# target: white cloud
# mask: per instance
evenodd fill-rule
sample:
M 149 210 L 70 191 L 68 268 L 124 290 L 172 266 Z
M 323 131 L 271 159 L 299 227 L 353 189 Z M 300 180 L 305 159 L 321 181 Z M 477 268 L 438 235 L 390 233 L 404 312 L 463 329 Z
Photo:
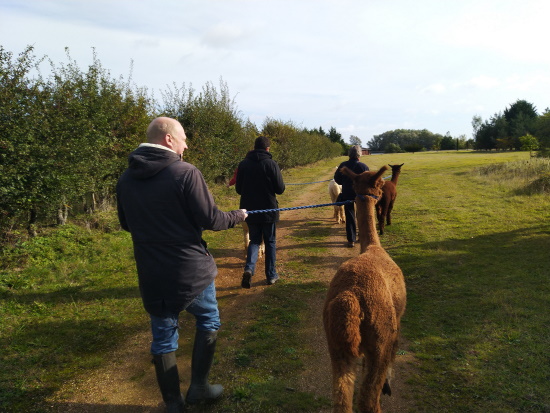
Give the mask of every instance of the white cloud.
M 492 89 L 497 87 L 501 85 L 501 81 L 493 77 L 482 75 L 470 79 L 467 83 L 466 81 L 466 85 L 470 85 L 481 89 Z
M 439 83 L 434 83 L 436 84 L 432 84 L 420 89 L 420 93 L 437 94 L 442 94 L 446 92 L 447 91 L 447 87 L 443 84 Z
M 239 40 L 245 37 L 245 32 L 242 28 L 235 25 L 225 24 L 219 24 L 210 28 L 206 31 L 202 37 L 202 41 L 207 45 L 217 48 L 221 48 L 231 46 L 235 44 Z

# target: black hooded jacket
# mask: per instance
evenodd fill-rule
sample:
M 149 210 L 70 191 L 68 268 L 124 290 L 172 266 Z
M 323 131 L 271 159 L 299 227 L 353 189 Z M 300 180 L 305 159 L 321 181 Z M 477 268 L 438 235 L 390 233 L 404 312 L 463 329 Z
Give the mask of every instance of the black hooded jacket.
M 272 155 L 268 151 L 260 149 L 256 149 L 249 152 L 238 167 L 236 183 L 236 192 L 241 195 L 240 204 L 240 208 L 246 209 L 250 211 L 269 209 L 278 209 L 278 204 L 276 194 L 283 194 L 285 187 L 280 169 L 276 161 L 272 160 Z M 279 211 L 254 214 L 250 214 L 245 221 L 252 223 L 271 223 L 279 221 Z
M 356 198 L 356 194 L 353 188 L 353 181 L 348 177 L 340 172 L 340 169 L 345 166 L 355 173 L 358 174 L 369 170 L 368 166 L 360 161 L 356 158 L 350 158 L 349 160 L 341 163 L 337 169 L 334 175 L 334 179 L 337 184 L 342 185 L 342 189 L 341 200 L 344 201 L 349 200 L 353 200 Z
M 119 220 L 122 228 L 131 233 L 133 242 L 141 295 L 145 309 L 151 314 L 160 316 L 164 309 L 174 312 L 183 311 L 217 276 L 217 268 L 202 237 L 202 230 L 223 230 L 232 227 L 243 220 L 244 214 L 239 210 L 224 212 L 217 208 L 200 171 L 192 165 L 181 161 L 177 153 L 154 146 L 142 145 L 129 155 L 129 166 L 119 179 L 117 186 L 117 203 Z

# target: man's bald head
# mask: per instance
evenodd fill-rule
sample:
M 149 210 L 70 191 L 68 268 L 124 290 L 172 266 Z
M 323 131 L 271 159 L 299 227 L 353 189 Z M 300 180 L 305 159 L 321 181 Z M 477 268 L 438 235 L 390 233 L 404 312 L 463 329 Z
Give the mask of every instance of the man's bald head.
M 147 138 L 149 143 L 158 144 L 162 144 L 164 137 L 168 134 L 172 135 L 176 134 L 177 129 L 180 124 L 177 120 L 171 118 L 165 117 L 158 117 L 151 122 L 148 127 L 146 133 Z
M 148 127 L 146 132 L 147 140 L 150 143 L 165 146 L 171 149 L 181 155 L 186 148 L 187 150 L 186 137 L 183 127 L 176 119 L 165 117 L 158 117 L 151 122 Z

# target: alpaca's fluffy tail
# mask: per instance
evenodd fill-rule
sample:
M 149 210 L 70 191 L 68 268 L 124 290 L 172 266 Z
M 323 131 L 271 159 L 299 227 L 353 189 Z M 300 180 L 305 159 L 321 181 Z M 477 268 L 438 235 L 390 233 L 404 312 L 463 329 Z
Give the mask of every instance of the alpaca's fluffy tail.
M 355 357 L 360 357 L 361 353 L 359 347 L 361 341 L 360 328 L 362 313 L 359 302 L 354 294 L 349 291 L 343 291 L 332 299 L 328 304 L 325 311 L 325 319 L 324 321 L 328 344 L 333 353 L 343 353 Z

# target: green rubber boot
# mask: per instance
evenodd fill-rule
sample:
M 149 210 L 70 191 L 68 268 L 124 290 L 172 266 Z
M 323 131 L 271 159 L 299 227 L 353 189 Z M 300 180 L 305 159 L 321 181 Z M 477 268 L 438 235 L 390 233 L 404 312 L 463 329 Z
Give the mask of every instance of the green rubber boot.
M 188 404 L 197 404 L 206 401 L 211 401 L 219 398 L 223 392 L 223 387 L 218 384 L 212 385 L 208 383 L 208 376 L 212 364 L 215 351 L 217 336 L 217 331 L 202 331 L 196 330 L 192 359 L 192 372 L 191 383 L 186 396 L 186 400 Z
M 175 352 L 158 355 L 153 355 L 153 361 L 155 368 L 158 384 L 164 401 L 166 405 L 166 413 L 180 413 L 184 412 L 185 402 L 180 390 L 180 383 L 176 360 Z

